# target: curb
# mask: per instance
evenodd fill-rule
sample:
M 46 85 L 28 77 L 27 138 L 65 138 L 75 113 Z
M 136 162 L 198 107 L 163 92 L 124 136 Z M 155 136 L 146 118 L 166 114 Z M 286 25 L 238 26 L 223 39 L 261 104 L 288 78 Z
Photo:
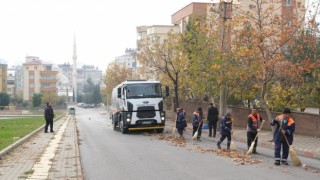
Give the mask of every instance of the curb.
M 28 140 L 33 136 L 42 130 L 45 126 L 45 124 L 43 125 L 29 134 L 20 139 L 7 147 L 4 149 L 0 151 L 0 158 L 1 158 L 7 154 L 8 154 L 15 148 L 22 144 Z M 54 121 L 56 121 L 65 116 L 66 115 L 61 115 L 61 116 L 55 119 Z
M 75 125 L 74 127 L 75 131 L 75 144 L 77 160 L 76 159 L 77 163 L 77 171 L 78 179 L 82 180 L 84 179 L 83 174 L 82 165 L 81 167 L 80 153 L 79 144 L 78 144 L 79 142 L 77 130 L 78 130 L 77 127 L 77 123 L 75 115 L 73 119 L 75 122 L 74 121 Z

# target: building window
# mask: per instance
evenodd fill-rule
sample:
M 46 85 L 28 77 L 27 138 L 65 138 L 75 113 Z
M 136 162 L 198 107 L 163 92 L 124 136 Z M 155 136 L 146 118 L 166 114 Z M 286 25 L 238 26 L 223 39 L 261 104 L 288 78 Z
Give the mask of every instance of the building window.
M 291 6 L 292 2 L 292 0 L 285 0 L 285 6 Z
M 37 66 L 35 66 L 34 69 L 37 69 Z
M 32 84 L 31 82 L 29 85 L 30 88 L 33 88 L 34 86 L 33 82 Z

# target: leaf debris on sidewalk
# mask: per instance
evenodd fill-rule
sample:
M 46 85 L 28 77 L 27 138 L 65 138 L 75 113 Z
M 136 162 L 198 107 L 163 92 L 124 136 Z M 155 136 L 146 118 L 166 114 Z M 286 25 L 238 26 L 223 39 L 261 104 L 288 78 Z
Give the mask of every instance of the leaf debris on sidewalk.
M 200 153 L 217 153 L 217 155 L 231 158 L 235 163 L 236 161 L 236 165 L 249 165 L 258 164 L 262 162 L 262 160 L 251 159 L 250 156 L 245 155 L 245 153 L 238 151 L 229 151 L 224 149 L 220 150 L 206 148 L 199 146 L 201 145 L 193 144 L 194 145 L 197 147 L 190 149 L 189 147 L 188 150 L 193 151 Z M 174 135 L 161 134 L 156 136 L 159 140 L 164 140 L 169 142 L 175 145 L 176 146 L 182 147 L 186 147 L 186 139 L 182 137 L 178 137 Z

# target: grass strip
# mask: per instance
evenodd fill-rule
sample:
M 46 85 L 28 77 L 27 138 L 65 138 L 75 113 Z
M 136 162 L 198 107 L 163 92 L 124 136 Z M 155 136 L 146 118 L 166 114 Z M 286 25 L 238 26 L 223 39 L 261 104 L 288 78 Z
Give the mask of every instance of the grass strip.
M 4 149 L 5 148 L 21 138 L 22 138 L 35 130 L 44 124 L 45 124 L 45 121 L 43 117 L 29 117 L 27 118 L 16 118 L 0 119 L 0 150 Z

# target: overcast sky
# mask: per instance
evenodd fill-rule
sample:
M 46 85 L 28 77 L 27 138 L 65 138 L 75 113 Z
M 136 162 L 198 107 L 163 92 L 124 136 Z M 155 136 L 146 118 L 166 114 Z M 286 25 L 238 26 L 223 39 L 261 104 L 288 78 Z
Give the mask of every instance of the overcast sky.
M 43 60 L 54 63 L 72 62 L 73 43 L 74 31 L 76 35 L 78 61 L 86 64 L 98 66 L 102 70 L 106 69 L 107 64 L 117 56 L 123 55 L 126 48 L 136 48 L 136 26 L 145 25 L 171 25 L 171 15 L 180 9 L 192 2 L 198 2 L 200 1 L 182 0 L 123 0 L 121 1 L 113 0 L 29 0 L 0 0 L 0 58 L 6 61 L 10 66 L 13 65 L 23 63 L 26 55 L 38 56 Z M 210 0 L 204 0 L 203 2 L 210 2 Z
M 112 61 L 117 56 L 123 55 L 126 48 L 136 48 L 136 27 L 142 25 L 171 25 L 171 15 L 192 2 L 213 2 L 210 0 L 204 0 L 200 1 L 194 0 L 126 0 L 119 1 L 115 0 L 9 0 L 0 0 L 0 58 L 6 61 L 10 66 L 23 63 L 26 55 L 37 56 L 48 62 L 57 63 L 61 63 L 68 62 L 72 64 L 73 41 L 74 33 L 76 34 L 78 63 L 79 62 L 91 65 L 99 66 L 99 69 L 105 70 L 108 63 Z

